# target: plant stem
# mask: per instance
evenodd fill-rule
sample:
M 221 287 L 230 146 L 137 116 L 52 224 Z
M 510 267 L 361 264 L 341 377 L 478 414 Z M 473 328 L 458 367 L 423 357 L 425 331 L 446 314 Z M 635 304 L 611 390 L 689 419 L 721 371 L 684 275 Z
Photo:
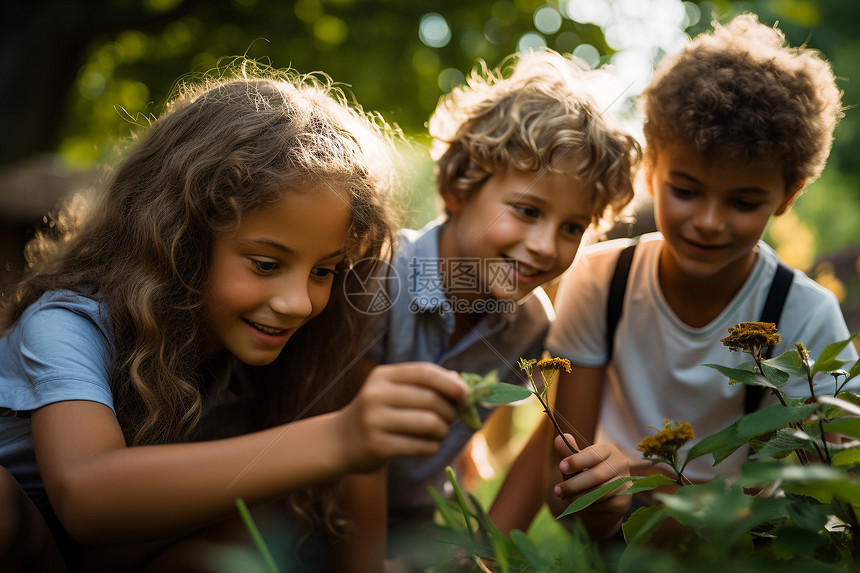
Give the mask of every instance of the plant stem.
M 556 431 L 573 454 L 580 452 L 572 446 L 567 440 L 562 430 L 556 420 L 549 407 L 540 395 L 540 393 L 535 393 L 535 395 L 538 399 L 543 407 L 543 411 L 545 412 L 555 428 Z

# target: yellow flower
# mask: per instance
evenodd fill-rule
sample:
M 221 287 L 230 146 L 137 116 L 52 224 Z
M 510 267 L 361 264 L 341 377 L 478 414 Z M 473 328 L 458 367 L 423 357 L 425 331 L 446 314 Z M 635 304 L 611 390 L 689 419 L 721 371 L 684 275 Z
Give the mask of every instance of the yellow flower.
M 556 358 L 549 358 L 543 359 L 537 362 L 537 367 L 543 370 L 560 370 L 564 369 L 567 373 L 571 373 L 571 362 L 567 359 L 555 357 Z
M 644 438 L 637 447 L 637 450 L 643 452 L 645 456 L 649 458 L 654 457 L 671 460 L 675 457 L 679 448 L 695 437 L 691 424 L 684 422 L 680 423 L 673 420 L 664 420 L 665 428 L 652 435 Z
M 735 326 L 728 329 L 729 336 L 720 341 L 732 351 L 741 351 L 753 354 L 765 347 L 778 345 L 781 341 L 781 337 L 777 331 L 776 325 L 772 323 L 756 322 L 742 322 Z
M 537 366 L 540 370 L 544 383 L 544 392 L 548 391 L 551 386 L 558 380 L 559 373 L 563 370 L 571 374 L 571 365 L 568 359 L 555 357 L 543 359 L 537 362 Z

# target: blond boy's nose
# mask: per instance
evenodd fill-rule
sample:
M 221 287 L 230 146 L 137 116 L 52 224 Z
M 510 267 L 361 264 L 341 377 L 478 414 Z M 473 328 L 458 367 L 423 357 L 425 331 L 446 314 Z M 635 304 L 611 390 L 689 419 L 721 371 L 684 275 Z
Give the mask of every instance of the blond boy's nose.
M 529 234 L 526 241 L 526 246 L 530 251 L 539 256 L 545 258 L 554 257 L 556 252 L 556 245 L 557 239 L 555 230 L 549 225 L 536 225 Z

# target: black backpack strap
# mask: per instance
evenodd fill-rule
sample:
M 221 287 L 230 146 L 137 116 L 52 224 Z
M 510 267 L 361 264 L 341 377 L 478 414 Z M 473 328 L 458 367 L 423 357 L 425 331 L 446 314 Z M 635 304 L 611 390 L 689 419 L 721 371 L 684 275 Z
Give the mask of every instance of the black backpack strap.
M 794 277 L 793 271 L 782 263 L 778 261 L 778 266 L 769 290 L 759 321 L 778 325 L 786 299 Z M 758 409 L 765 389 L 764 387 L 746 385 L 745 406 L 745 415 Z M 770 358 L 774 347 L 770 346 L 763 351 L 763 358 Z
M 614 334 L 622 312 L 623 302 L 634 252 L 638 238 L 620 252 L 609 287 L 606 311 L 606 321 L 607 331 L 606 335 L 607 353 L 607 363 L 611 361 L 614 344 Z

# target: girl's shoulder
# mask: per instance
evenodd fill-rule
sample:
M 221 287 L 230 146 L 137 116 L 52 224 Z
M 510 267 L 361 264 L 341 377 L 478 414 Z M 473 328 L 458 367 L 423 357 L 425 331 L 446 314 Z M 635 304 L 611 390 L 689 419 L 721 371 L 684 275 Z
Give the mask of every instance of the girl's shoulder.
M 48 291 L 44 293 L 24 311 L 14 329 L 32 336 L 43 337 L 49 339 L 78 335 L 91 336 L 101 335 L 106 337 L 110 336 L 111 322 L 106 307 L 97 298 L 74 291 L 62 289 Z

